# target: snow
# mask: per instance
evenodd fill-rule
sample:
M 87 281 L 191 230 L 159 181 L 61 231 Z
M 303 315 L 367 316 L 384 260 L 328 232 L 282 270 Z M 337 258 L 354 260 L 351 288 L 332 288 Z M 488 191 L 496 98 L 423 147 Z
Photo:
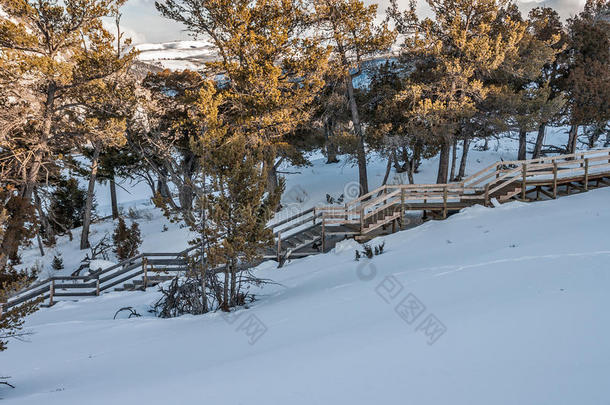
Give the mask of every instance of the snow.
M 257 302 L 228 316 L 218 313 L 169 319 L 158 319 L 147 311 L 161 295 L 154 288 L 143 292 L 113 292 L 75 302 L 63 301 L 50 308 L 44 308 L 28 318 L 26 328 L 33 333 L 26 342 L 12 341 L 0 357 L 0 375 L 10 375 L 16 390 L 0 386 L 0 397 L 12 404 L 205 403 L 218 404 L 414 403 L 431 404 L 606 404 L 610 394 L 606 376 L 610 375 L 610 317 L 608 313 L 610 280 L 608 236 L 610 187 L 549 201 L 526 204 L 513 202 L 493 208 L 470 207 L 444 221 L 432 221 L 412 229 L 371 241 L 372 246 L 385 242 L 384 254 L 355 262 L 355 250 L 363 248 L 353 240 L 342 241 L 331 253 L 290 261 L 280 270 L 273 261 L 257 266 L 255 273 L 276 283 L 256 290 Z M 343 155 L 340 163 L 327 165 L 320 154 L 310 155 L 312 166 L 297 168 L 285 164 L 281 170 L 301 173 L 286 175 L 287 185 L 278 219 L 326 202 L 326 194 L 351 200 L 358 169 Z M 123 211 L 135 210 L 144 241 L 140 252 L 178 252 L 188 246 L 189 232 L 178 224 L 167 221 L 150 203 L 150 192 L 145 185 L 124 180 L 117 191 Z M 36 246 L 22 250 L 24 266 L 40 265 L 43 277 L 74 272 L 87 251 L 78 250 L 79 229 L 75 229 L 73 241 L 61 236 L 56 247 L 41 259 Z M 468 175 L 499 160 L 516 160 L 516 140 L 506 138 L 490 141 L 490 150 L 479 151 L 482 141 L 474 142 L 469 153 Z M 385 170 L 386 159 L 373 153 L 368 168 L 371 189 L 381 184 Z M 425 160 L 415 179 L 417 183 L 434 183 L 438 159 Z M 92 244 L 113 232 L 116 221 L 103 221 L 92 225 Z M 110 212 L 108 185 L 97 185 L 98 215 Z M 562 145 L 568 139 L 565 128 L 549 129 L 545 144 Z M 61 252 L 65 270 L 51 270 L 52 255 Z M 127 319 L 128 312 L 114 313 L 130 305 L 143 317 Z M 93 268 L 110 266 L 117 261 L 111 254 L 108 260 L 97 260 Z M 392 172 L 390 183 L 406 182 L 405 178 Z
M 355 241 L 344 241 L 330 253 L 289 262 L 283 269 L 276 269 L 271 261 L 256 268 L 256 274 L 278 282 L 259 291 L 258 301 L 228 318 L 218 313 L 161 320 L 146 311 L 160 295 L 155 291 L 106 294 L 77 302 L 63 302 L 30 316 L 26 327 L 34 333 L 28 342 L 12 342 L 7 352 L 0 354 L 2 374 L 10 374 L 17 389 L 0 388 L 0 395 L 13 404 L 71 404 L 144 403 L 283 404 L 346 403 L 507 404 L 524 403 L 547 404 L 605 404 L 610 394 L 607 378 L 610 372 L 610 317 L 608 313 L 610 280 L 608 237 L 610 189 L 601 189 L 556 200 L 528 204 L 513 202 L 497 208 L 471 207 L 445 221 L 432 221 L 416 228 L 385 237 L 385 253 L 370 259 L 354 260 Z M 416 319 L 401 318 L 395 310 L 405 298 L 426 307 Z M 125 312 L 112 319 L 117 309 L 132 305 L 143 317 L 127 319 Z M 440 332 L 427 336 L 421 323 L 437 320 Z M 257 321 L 259 329 L 248 328 Z
M 138 59 L 142 61 L 150 63 L 164 69 L 177 70 L 182 70 L 186 69 L 195 70 L 199 69 L 203 66 L 203 62 L 211 60 L 215 53 L 213 45 L 209 41 L 199 40 L 192 40 L 190 41 L 178 41 L 162 43 L 147 43 L 135 45 L 135 47 L 139 52 Z

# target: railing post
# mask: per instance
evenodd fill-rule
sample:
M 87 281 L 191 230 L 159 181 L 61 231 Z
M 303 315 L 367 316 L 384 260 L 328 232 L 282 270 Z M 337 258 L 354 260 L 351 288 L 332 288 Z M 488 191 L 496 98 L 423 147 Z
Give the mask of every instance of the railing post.
M 405 189 L 403 188 L 401 188 L 401 210 L 400 221 L 401 227 L 404 227 L 405 221 L 404 222 L 405 212 L 405 206 L 404 208 L 405 202 Z
M 281 257 L 281 232 L 278 232 L 277 239 L 277 259 L 278 263 L 280 263 Z
M 587 158 L 585 158 L 584 169 L 585 171 L 584 186 L 585 191 L 588 191 L 589 173 L 588 175 L 589 162 L 589 159 Z
M 323 220 L 322 223 L 322 228 L 321 239 L 321 243 L 322 253 L 326 252 L 325 251 L 325 224 Z
M 522 168 L 522 183 L 521 198 L 524 202 L 526 198 L 526 188 L 527 168 L 527 164 L 525 163 L 523 163 Z
M 364 206 L 361 206 L 360 211 L 360 232 L 361 236 L 364 230 L 364 213 L 365 211 Z
M 317 223 L 316 222 L 316 207 L 314 207 L 313 210 L 313 224 Z
M 558 173 L 557 164 L 556 160 L 553 160 L 553 198 L 556 199 L 557 197 L 557 177 Z
M 445 185 L 443 191 L 443 219 L 446 219 L 447 217 L 447 200 L 448 194 L 447 196 L 448 191 L 447 189 L 447 185 Z
M 100 283 L 99 276 L 97 276 L 96 281 L 96 296 L 99 296 L 100 294 Z
M 51 281 L 50 288 L 49 305 L 49 307 L 53 305 L 53 301 L 55 289 L 55 281 L 53 278 Z
M 485 198 L 484 204 L 486 207 L 489 206 L 489 190 L 490 186 L 491 185 L 487 184 L 485 186 L 485 194 L 484 198 Z
M 147 286 L 148 277 L 147 274 L 148 265 L 147 264 L 147 259 L 148 258 L 144 257 L 142 259 L 142 267 L 144 275 L 143 278 L 143 289 L 146 290 Z

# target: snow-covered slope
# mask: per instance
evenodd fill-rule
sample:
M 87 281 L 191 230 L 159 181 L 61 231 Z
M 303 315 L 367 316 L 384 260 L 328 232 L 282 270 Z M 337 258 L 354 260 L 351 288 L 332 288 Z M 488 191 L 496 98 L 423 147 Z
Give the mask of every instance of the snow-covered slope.
M 608 234 L 610 188 L 550 201 L 527 204 L 513 202 L 497 208 L 472 207 L 451 218 L 385 237 L 385 253 L 370 260 L 354 261 L 355 241 L 344 241 L 331 253 L 290 262 L 280 270 L 269 263 L 261 265 L 256 272 L 279 283 L 259 291 L 258 301 L 228 318 L 218 314 L 163 320 L 152 317 L 146 308 L 160 296 L 156 291 L 107 294 L 75 303 L 63 302 L 50 309 L 42 309 L 28 319 L 27 326 L 34 333 L 27 342 L 14 342 L 0 357 L 0 374 L 10 375 L 17 389 L 0 388 L 0 396 L 12 404 L 163 404 L 167 403 L 252 404 L 534 404 L 608 404 L 610 389 L 607 378 L 610 373 L 610 280 Z M 112 320 L 115 310 L 133 305 L 143 317 Z
M 213 46 L 208 41 L 198 40 L 190 41 L 178 41 L 163 43 L 147 43 L 135 45 L 135 48 L 140 51 L 138 58 L 139 60 L 160 68 L 175 70 L 180 70 L 187 69 L 196 70 L 202 67 L 203 63 L 212 59 L 214 54 Z

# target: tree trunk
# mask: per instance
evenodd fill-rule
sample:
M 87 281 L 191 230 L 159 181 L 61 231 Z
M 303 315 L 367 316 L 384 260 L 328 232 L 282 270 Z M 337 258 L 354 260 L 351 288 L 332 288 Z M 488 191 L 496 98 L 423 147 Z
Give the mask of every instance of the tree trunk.
M 542 150 L 545 134 L 546 125 L 548 125 L 544 122 L 542 123 L 541 123 L 538 129 L 538 134 L 536 140 L 535 148 L 534 149 L 532 158 L 535 159 L 540 157 L 542 152 Z
M 517 160 L 525 160 L 526 158 L 526 153 L 527 147 L 526 149 L 527 141 L 527 132 L 522 128 L 520 128 L 519 133 L 519 144 L 518 155 Z
M 456 154 L 457 146 L 457 139 L 453 139 L 452 152 L 451 165 L 450 178 L 449 176 L 450 181 L 454 181 L 455 177 L 456 160 L 457 160 Z
M 53 229 L 50 224 L 48 217 L 44 212 L 42 208 L 42 203 L 38 193 L 37 189 L 33 192 L 35 205 L 38 212 L 39 218 L 40 223 L 43 229 L 43 234 L 48 244 L 53 245 L 55 244 L 55 234 Z
M 264 166 L 268 166 L 267 167 L 263 169 L 266 171 L 267 180 L 266 185 L 266 191 L 270 194 L 274 193 L 278 186 L 278 181 L 277 170 L 275 166 L 276 165 L 270 164 L 268 165 L 264 163 Z
M 460 164 L 458 176 L 458 180 L 462 180 L 465 176 L 465 171 L 466 167 L 470 141 L 467 137 L 463 141 L 463 150 L 460 162 Z
M 450 149 L 451 145 L 449 141 L 443 139 L 441 146 L 439 160 L 438 172 L 437 179 L 437 184 L 446 184 L 448 179 L 449 162 L 450 154 Z
M 237 266 L 236 261 L 232 260 L 231 269 L 231 275 L 230 296 L 230 303 L 231 307 L 234 307 L 238 305 L 238 301 L 236 285 Z
M 47 151 L 48 142 L 51 134 L 56 88 L 55 84 L 51 83 L 47 89 L 45 105 L 42 120 L 42 128 L 40 140 L 38 144 L 38 151 L 34 157 L 32 165 L 29 169 L 25 168 L 24 184 L 22 186 L 18 198 L 31 203 L 33 191 L 37 181 L 40 169 L 43 163 L 44 155 Z M 0 247 L 0 270 L 4 269 L 7 263 L 9 257 L 17 254 L 21 237 L 25 223 L 25 217 L 24 213 L 14 213 L 16 214 L 9 222 L 6 227 Z
M 364 135 L 362 129 L 357 106 L 354 93 L 352 78 L 349 71 L 346 76 L 346 82 L 350 108 L 355 134 L 358 140 L 357 153 L 358 170 L 359 174 L 360 196 L 368 193 L 368 184 L 367 169 L 366 154 L 364 140 Z
M 572 154 L 576 152 L 577 141 L 578 135 L 577 137 L 578 131 L 578 125 L 571 125 L 570 128 L 569 133 L 569 137 L 567 147 L 567 152 L 568 154 Z
M 118 204 L 117 200 L 116 187 L 116 186 L 114 174 L 113 172 L 110 178 L 109 182 L 111 201 L 112 217 L 113 219 L 117 219 L 119 215 Z
M 591 149 L 595 147 L 595 145 L 598 141 L 603 133 L 604 128 L 605 124 L 595 124 L 594 126 L 593 124 L 592 132 L 589 136 L 588 148 Z
M 414 179 L 415 161 L 414 159 L 410 162 L 408 163 L 408 167 L 407 172 L 408 180 L 409 184 L 414 184 Z
M 98 145 L 94 145 L 94 151 L 91 164 L 91 172 L 88 187 L 82 228 L 80 244 L 80 248 L 81 250 L 89 248 L 90 246 L 88 238 L 91 220 L 93 200 L 98 167 L 98 163 L 100 152 L 100 148 Z
M 229 266 L 227 263 L 225 266 L 224 273 L 223 294 L 223 302 L 221 306 L 221 310 L 228 312 L 229 310 L 229 282 L 230 284 L 229 275 Z
M 324 124 L 325 138 L 326 146 L 327 164 L 338 163 L 339 161 L 337 157 L 337 147 L 334 142 L 333 119 L 329 117 L 325 120 Z

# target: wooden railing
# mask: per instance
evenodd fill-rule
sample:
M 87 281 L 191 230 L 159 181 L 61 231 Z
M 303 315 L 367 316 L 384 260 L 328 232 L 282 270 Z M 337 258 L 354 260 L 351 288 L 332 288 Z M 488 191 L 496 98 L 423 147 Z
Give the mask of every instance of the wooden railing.
M 497 162 L 458 182 L 445 184 L 385 185 L 342 205 L 318 206 L 295 214 L 269 225 L 276 239 L 278 258 L 282 248 L 282 240 L 319 226 L 322 231 L 322 251 L 328 227 L 347 227 L 340 232 L 346 235 L 363 236 L 379 227 L 400 219 L 404 222 L 405 211 L 410 208 L 438 210 L 445 218 L 453 203 L 459 207 L 477 204 L 490 205 L 490 200 L 497 193 L 508 188 L 520 189 L 521 198 L 525 200 L 528 185 L 550 187 L 550 197 L 556 198 L 559 183 L 570 181 L 582 182 L 583 192 L 588 190 L 590 176 L 610 175 L 610 149 L 604 149 L 530 160 Z M 199 247 L 195 246 L 178 253 L 143 253 L 98 272 L 93 272 L 85 276 L 68 277 L 64 276 L 52 277 L 36 282 L 12 297 L 4 304 L 0 304 L 0 315 L 3 308 L 9 308 L 35 298 L 48 299 L 51 305 L 57 297 L 95 296 L 108 289 L 143 275 L 145 285 L 150 267 L 167 271 L 184 270 L 190 253 Z M 272 255 L 264 258 L 276 258 Z
M 588 188 L 589 176 L 610 173 L 610 149 L 605 149 L 519 161 L 503 161 L 495 163 L 458 182 L 445 184 L 389 185 L 382 186 L 341 206 L 326 206 L 316 207 L 316 212 L 322 213 L 322 227 L 336 226 L 357 227 L 356 234 L 363 235 L 395 220 L 399 217 L 404 220 L 405 209 L 414 206 L 439 210 L 445 218 L 452 203 L 465 206 L 477 204 L 489 205 L 492 197 L 506 188 L 518 189 L 523 200 L 529 185 L 545 185 L 552 188 L 552 196 L 556 198 L 558 184 L 566 179 L 582 182 L 585 192 Z M 377 226 L 366 225 L 371 218 L 378 220 Z M 399 215 L 391 215 L 393 206 Z
M 154 271 L 172 272 L 184 270 L 190 252 L 198 248 L 195 246 L 178 253 L 143 253 L 97 272 L 93 271 L 83 276 L 55 276 L 36 282 L 8 299 L 7 303 L 1 304 L 6 309 L 36 298 L 48 301 L 52 306 L 57 297 L 77 297 L 96 296 L 104 291 L 140 276 L 144 276 L 144 284 L 149 275 Z

